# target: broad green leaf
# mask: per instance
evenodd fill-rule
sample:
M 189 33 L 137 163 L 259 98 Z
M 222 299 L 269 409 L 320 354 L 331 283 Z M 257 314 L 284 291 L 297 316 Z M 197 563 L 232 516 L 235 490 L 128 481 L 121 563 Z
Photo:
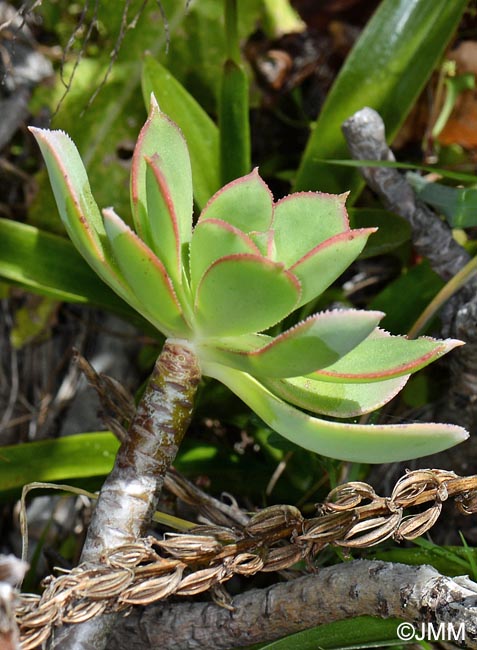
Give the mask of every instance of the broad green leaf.
M 104 227 L 98 207 L 92 195 L 87 174 L 76 147 L 68 135 L 60 131 L 50 131 L 31 127 L 30 129 L 38 142 L 47 166 L 51 183 L 61 218 L 71 239 L 84 258 L 102 279 L 106 282 L 124 299 L 134 306 L 137 304 L 134 297 L 125 286 L 112 258 L 108 253 L 106 246 L 106 239 Z
M 477 188 L 459 188 L 451 187 L 435 182 L 430 182 L 416 173 L 408 172 L 407 177 L 420 199 L 444 215 L 452 228 L 462 228 L 477 226 Z
M 215 363 L 202 363 L 202 369 L 204 374 L 220 381 L 230 388 L 238 396 L 269 426 L 284 437 L 298 445 L 322 455 L 349 461 L 363 463 L 385 463 L 412 459 L 439 452 L 467 439 L 468 433 L 459 426 L 436 423 L 387 425 L 363 425 L 333 422 L 313 417 L 285 403 L 267 389 L 258 380 L 247 374 Z
M 210 336 L 234 336 L 267 329 L 281 320 L 293 310 L 300 296 L 300 286 L 298 280 L 280 265 L 258 256 L 247 254 L 238 254 L 222 258 L 212 264 L 205 273 L 197 289 L 195 307 L 199 327 L 202 332 Z
M 415 643 L 414 638 L 407 642 L 400 640 L 397 635 L 398 619 L 382 619 L 369 616 L 360 617 L 329 623 L 288 636 L 261 647 L 261 650 L 358 650 L 375 647 L 402 646 L 408 643 Z
M 275 204 L 273 223 L 277 258 L 288 266 L 292 266 L 306 254 L 326 240 L 345 231 L 349 231 L 348 217 L 345 206 L 346 195 L 332 195 L 320 193 L 303 193 L 294 194 L 286 197 Z
M 238 253 L 248 253 L 260 255 L 260 251 L 252 239 L 239 229 L 220 219 L 204 219 L 198 223 L 194 229 L 190 247 L 190 270 L 192 287 L 195 288 L 208 267 L 219 258 Z
M 215 218 L 223 220 L 236 227 L 248 234 L 254 231 L 267 231 L 271 224 L 273 216 L 273 197 L 268 187 L 259 175 L 258 170 L 254 169 L 251 173 L 231 182 L 222 188 L 212 197 L 203 210 L 200 216 L 200 220 Z
M 146 221 L 150 231 L 152 248 L 165 267 L 167 272 L 176 285 L 181 284 L 182 278 L 181 252 L 182 248 L 178 221 L 166 180 L 162 171 L 158 154 L 154 154 L 151 158 L 146 158 L 147 167 L 145 177 L 147 213 Z
M 31 482 L 40 481 L 45 482 L 106 475 L 112 468 L 119 445 L 117 438 L 111 432 L 92 432 L 68 436 L 52 440 L 47 440 L 2 447 L 0 455 L 0 491 L 18 489 Z
M 150 56 L 146 56 L 144 61 L 142 83 L 144 98 L 147 103 L 150 96 L 153 92 L 161 108 L 181 129 L 186 139 L 189 151 L 194 182 L 194 198 L 201 209 L 220 186 L 219 161 L 219 130 L 204 110 L 188 92 L 174 77 L 168 70 Z
M 339 382 L 350 382 L 354 383 L 379 381 L 413 373 L 434 361 L 456 347 L 463 345 L 462 341 L 451 339 L 437 340 L 426 337 L 412 340 L 398 336 L 392 336 L 382 330 L 375 330 L 369 337 L 344 357 L 325 368 L 312 373 L 311 377 L 322 381 Z
M 365 246 L 369 236 L 374 233 L 375 229 L 369 228 L 346 231 L 328 239 L 310 251 L 290 268 L 292 272 L 300 281 L 302 288 L 302 294 L 298 306 L 304 305 L 318 296 L 338 278 L 360 254 Z
M 380 312 L 349 310 L 337 310 L 320 313 L 307 319 L 258 348 L 250 351 L 234 348 L 234 341 L 221 343 L 216 343 L 213 347 L 206 342 L 203 347 L 205 358 L 262 377 L 293 377 L 309 373 L 316 369 L 325 367 L 346 354 L 367 337 L 375 328 L 384 314 Z
M 364 184 L 357 171 L 328 166 L 323 160 L 349 158 L 349 154 L 341 128 L 342 123 L 358 110 L 368 106 L 378 111 L 384 119 L 388 143 L 392 141 L 441 57 L 467 5 L 466 0 L 433 0 L 383 0 L 363 31 L 344 64 L 325 102 L 310 138 L 299 168 L 294 189 L 319 189 L 330 192 L 341 192 L 352 188 L 354 192 Z
M 43 232 L 31 226 L 5 219 L 0 219 L 0 275 L 4 280 L 21 286 L 30 291 L 51 297 L 57 300 L 86 303 L 104 308 L 136 322 L 140 319 L 139 315 L 125 302 L 114 293 L 91 269 L 77 251 L 70 241 L 58 236 Z
M 178 127 L 161 111 L 153 94 L 151 94 L 149 116 L 139 135 L 133 155 L 131 171 L 131 203 L 134 221 L 139 236 L 158 254 L 165 248 L 160 236 L 164 223 L 170 221 L 177 230 L 181 245 L 190 241 L 192 229 L 192 181 L 190 161 L 186 142 Z M 152 192 L 152 184 L 149 184 L 146 192 L 146 173 L 149 159 L 159 191 Z M 147 203 L 150 199 L 152 203 L 150 210 Z
M 401 217 L 393 213 L 383 209 L 375 208 L 351 208 L 349 212 L 352 226 L 357 229 L 363 229 L 373 227 L 377 227 L 377 232 L 370 238 L 360 256 L 361 259 L 368 258 L 389 253 L 395 250 L 403 244 L 411 239 L 411 227 L 408 221 Z
M 146 245 L 110 208 L 103 211 L 105 225 L 108 237 L 120 268 L 131 290 L 137 298 L 139 306 L 138 311 L 162 332 L 168 336 L 186 336 L 190 331 L 184 317 L 172 283 L 162 263 Z
M 350 418 L 374 411 L 388 402 L 400 392 L 408 380 L 409 374 L 403 376 L 379 382 L 365 383 L 336 383 L 320 381 L 306 377 L 298 377 L 287 379 L 277 379 L 261 378 L 262 382 L 268 389 L 279 397 L 301 408 L 323 415 L 342 418 Z

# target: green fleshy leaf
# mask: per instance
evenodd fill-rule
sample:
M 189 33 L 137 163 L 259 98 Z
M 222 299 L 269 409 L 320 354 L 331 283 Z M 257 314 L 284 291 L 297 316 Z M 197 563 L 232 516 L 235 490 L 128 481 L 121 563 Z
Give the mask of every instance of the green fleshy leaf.
M 398 394 L 407 382 L 409 375 L 378 382 L 367 383 L 338 383 L 326 382 L 304 377 L 297 377 L 289 379 L 261 379 L 264 385 L 277 396 L 294 405 L 313 412 L 332 417 L 349 418 L 371 412 L 381 407 Z
M 39 145 L 46 163 L 51 183 L 61 218 L 71 239 L 84 258 L 102 279 L 108 284 L 124 299 L 136 308 L 137 303 L 134 297 L 126 288 L 105 245 L 107 240 L 99 209 L 92 195 L 86 171 L 76 147 L 68 135 L 61 131 L 51 131 L 30 127 Z
M 359 255 L 365 246 L 369 236 L 376 229 L 358 229 L 341 233 L 327 240 L 310 251 L 295 264 L 290 269 L 299 280 L 302 286 L 302 295 L 298 306 L 302 306 L 317 297 L 337 279 Z
M 146 56 L 144 61 L 142 85 L 145 98 L 147 103 L 153 91 L 163 111 L 173 119 L 181 129 L 185 136 L 189 150 L 194 181 L 194 199 L 201 209 L 220 186 L 219 159 L 219 132 L 217 127 L 203 108 L 175 77 L 152 56 Z M 181 42 L 185 39 L 176 39 L 176 43 Z M 200 62 L 202 71 L 204 62 Z
M 200 220 L 214 218 L 223 220 L 236 227 L 248 234 L 253 231 L 265 231 L 269 229 L 273 218 L 273 197 L 268 187 L 258 174 L 258 170 L 254 169 L 251 173 L 227 184 L 212 197 L 203 210 L 200 216 Z
M 103 213 L 106 231 L 119 266 L 134 295 L 136 295 L 140 305 L 138 311 L 162 332 L 168 336 L 187 336 L 190 332 L 184 317 L 172 283 L 162 263 L 146 245 L 111 209 L 105 209 Z
M 235 340 L 229 344 L 225 341 L 216 343 L 213 347 L 207 343 L 203 346 L 205 358 L 262 377 L 294 377 L 308 373 L 315 369 L 325 367 L 349 352 L 372 332 L 384 314 L 377 312 L 350 310 L 337 310 L 325 312 L 312 316 L 258 348 L 249 351 L 235 348 Z
M 354 383 L 379 381 L 413 373 L 439 358 L 454 348 L 464 344 L 455 339 L 437 340 L 426 337 L 412 340 L 399 336 L 392 336 L 382 330 L 375 330 L 369 337 L 355 348 L 347 355 L 325 369 L 319 370 L 309 375 L 314 379 L 332 382 L 349 382 Z
M 293 310 L 300 296 L 300 285 L 297 279 L 280 265 L 258 256 L 246 254 L 237 254 L 222 258 L 212 264 L 205 273 L 201 280 L 197 290 L 195 306 L 197 321 L 203 333 L 212 336 L 233 336 L 267 329 L 281 320 Z
M 334 195 L 319 193 L 303 192 L 291 195 L 277 202 L 274 209 L 273 230 L 274 228 L 277 258 L 288 266 L 292 266 L 312 249 L 328 239 L 338 234 L 349 230 L 348 218 L 345 206 L 346 195 Z
M 145 179 L 148 226 L 150 230 L 151 240 L 153 244 L 153 250 L 164 265 L 168 274 L 177 284 L 181 284 L 182 269 L 181 264 L 181 242 L 177 217 L 167 183 L 161 168 L 160 159 L 157 153 L 150 158 L 146 158 L 146 174 Z
M 134 222 L 138 233 L 154 252 L 161 253 L 155 247 L 157 233 L 160 232 L 161 223 L 151 227 L 149 223 L 157 218 L 161 222 L 167 218 L 176 221 L 181 244 L 189 242 L 192 234 L 192 179 L 189 155 L 186 142 L 180 130 L 159 108 L 154 96 L 152 94 L 149 116 L 139 135 L 132 160 L 131 175 L 131 204 Z M 158 201 L 155 206 L 160 211 L 157 216 L 153 213 L 148 214 L 146 184 L 147 159 L 153 159 L 161 180 L 161 192 L 163 196 L 163 202 Z
M 196 287 L 207 268 L 219 258 L 238 253 L 247 253 L 260 255 L 260 251 L 251 238 L 239 229 L 220 219 L 203 219 L 195 226 L 190 247 L 190 270 L 192 288 Z
M 407 460 L 439 452 L 467 439 L 469 434 L 459 426 L 436 423 L 388 425 L 359 425 L 322 420 L 311 416 L 287 404 L 268 390 L 257 380 L 245 373 L 213 363 L 202 363 L 203 373 L 222 382 L 244 401 L 265 423 L 284 437 L 305 448 L 323 455 L 348 461 L 363 463 L 383 463 Z
M 254 242 L 260 251 L 263 256 L 267 257 L 272 260 L 277 260 L 276 252 L 276 248 L 274 238 L 274 233 L 273 228 L 267 231 L 261 232 L 254 231 L 249 233 L 250 237 Z

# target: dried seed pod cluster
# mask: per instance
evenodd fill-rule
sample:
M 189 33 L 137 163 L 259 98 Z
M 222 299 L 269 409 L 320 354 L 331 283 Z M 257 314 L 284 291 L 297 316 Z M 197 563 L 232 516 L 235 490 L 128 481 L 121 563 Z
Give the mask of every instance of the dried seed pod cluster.
M 451 472 L 439 470 L 418 470 L 408 473 L 398 481 L 390 497 L 382 498 L 367 483 L 355 482 L 336 487 L 320 507 L 318 516 L 306 520 L 295 506 L 284 505 L 272 506 L 252 515 L 244 526 L 200 525 L 187 534 L 169 535 L 163 540 L 149 537 L 113 550 L 105 555 L 101 565 L 93 568 L 80 565 L 68 573 L 47 579 L 43 595 L 22 595 L 16 614 L 22 637 L 22 650 L 33 650 L 48 638 L 54 626 L 64 623 L 80 623 L 101 613 L 111 611 L 125 611 L 133 605 L 146 605 L 171 596 L 192 596 L 203 592 L 230 579 L 234 575 L 250 576 L 258 572 L 282 571 L 305 558 L 311 560 L 327 543 L 346 547 L 365 548 L 379 543 L 390 536 L 397 540 L 414 538 L 430 529 L 440 513 L 443 501 L 450 497 L 455 499 L 460 510 L 468 514 L 477 512 L 477 476 L 462 478 Z M 197 488 L 189 489 L 187 481 L 174 475 L 169 475 L 169 485 L 176 485 L 178 493 L 184 494 L 189 502 L 208 500 Z M 428 509 L 414 513 L 409 510 L 428 503 Z M 220 520 L 225 516 L 221 507 L 216 507 L 216 518 Z M 208 511 L 213 512 L 213 501 L 209 496 Z

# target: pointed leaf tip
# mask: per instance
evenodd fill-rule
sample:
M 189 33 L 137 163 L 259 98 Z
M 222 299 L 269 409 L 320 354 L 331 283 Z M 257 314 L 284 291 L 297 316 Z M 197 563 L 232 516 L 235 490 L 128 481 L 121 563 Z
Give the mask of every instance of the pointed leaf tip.
M 153 91 L 150 94 L 150 98 L 149 113 L 151 114 L 155 112 L 160 112 L 160 107 L 158 102 Z
M 272 222 L 273 216 L 273 196 L 268 186 L 258 173 L 258 167 L 251 172 L 229 183 L 220 189 L 209 199 L 198 220 L 217 218 L 225 221 L 238 228 L 247 234 L 256 231 L 262 232 L 268 230 Z
M 372 334 L 349 353 L 334 364 L 313 373 L 313 378 L 324 381 L 357 383 L 380 381 L 416 372 L 464 343 L 455 339 L 438 340 L 430 337 L 421 337 L 417 339 L 409 339 L 404 336 L 394 336 L 384 330 L 376 329 Z
M 216 378 L 227 386 L 238 396 L 273 429 L 299 446 L 329 457 L 353 462 L 372 463 L 383 463 L 400 461 L 418 458 L 442 451 L 466 440 L 469 436 L 468 432 L 460 426 L 436 423 L 423 423 L 384 425 L 365 425 L 334 422 L 313 417 L 285 403 L 250 375 L 217 364 L 205 362 L 202 366 L 203 374 Z
M 362 311 L 349 309 L 323 312 L 310 317 L 255 349 L 245 350 L 232 343 L 219 342 L 205 350 L 207 359 L 222 363 L 257 376 L 271 378 L 296 377 L 326 366 L 346 354 L 367 337 L 376 327 L 383 314 L 379 312 Z

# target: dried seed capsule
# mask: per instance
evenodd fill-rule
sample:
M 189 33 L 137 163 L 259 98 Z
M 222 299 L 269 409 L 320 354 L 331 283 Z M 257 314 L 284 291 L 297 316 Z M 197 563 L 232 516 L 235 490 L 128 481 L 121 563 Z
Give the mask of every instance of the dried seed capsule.
M 433 506 L 418 514 L 408 516 L 403 519 L 394 535 L 394 538 L 399 540 L 404 539 L 409 540 L 414 539 L 422 535 L 432 527 L 440 515 L 442 508 L 442 503 L 437 501 Z
M 82 623 L 92 618 L 100 615 L 105 610 L 107 603 L 103 601 L 93 601 L 91 602 L 83 601 L 69 608 L 63 615 L 62 620 L 65 624 Z
M 186 596 L 199 594 L 209 589 L 215 584 L 219 583 L 227 577 L 227 572 L 223 565 L 218 565 L 218 566 L 205 569 L 194 572 L 184 578 L 175 593 L 177 595 Z
M 354 548 L 365 548 L 377 544 L 393 535 L 399 524 L 402 518 L 402 510 L 386 516 L 377 517 L 362 521 L 352 526 L 342 541 L 335 541 L 337 545 Z
M 161 541 L 157 541 L 156 545 L 169 554 L 177 558 L 191 560 L 198 560 L 202 559 L 206 556 L 214 555 L 222 550 L 222 545 L 214 537 L 199 535 L 183 534 L 185 535 L 171 535 L 166 539 Z
M 276 505 L 264 509 L 254 514 L 248 523 L 245 527 L 246 532 L 251 536 L 265 536 L 275 532 L 278 532 L 287 527 L 301 525 L 303 522 L 303 517 L 300 512 L 296 507 L 288 505 Z
M 118 600 L 119 603 L 135 605 L 146 605 L 163 599 L 175 593 L 177 587 L 181 581 L 184 568 L 184 565 L 179 565 L 173 572 L 156 578 L 148 578 L 141 582 L 130 587 L 123 592 Z
M 287 544 L 287 545 L 271 549 L 268 554 L 262 571 L 265 572 L 270 572 L 283 570 L 288 568 L 303 558 L 304 554 L 304 549 L 301 548 L 294 544 Z

